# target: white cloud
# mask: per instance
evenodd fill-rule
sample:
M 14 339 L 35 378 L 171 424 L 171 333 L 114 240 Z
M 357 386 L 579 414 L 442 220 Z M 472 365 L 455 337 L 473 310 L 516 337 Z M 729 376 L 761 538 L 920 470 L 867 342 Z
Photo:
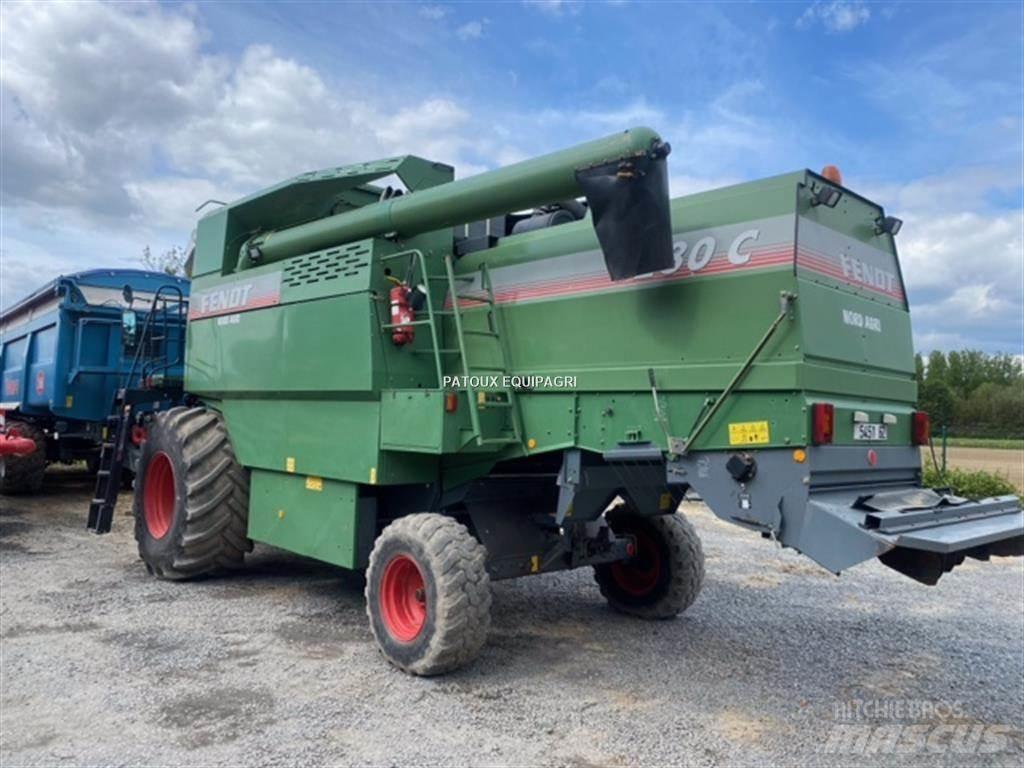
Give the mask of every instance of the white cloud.
M 810 28 L 819 23 L 830 33 L 837 33 L 848 32 L 865 23 L 870 19 L 871 11 L 863 2 L 856 1 L 836 0 L 827 3 L 817 0 L 797 19 L 796 26 L 801 29 Z
M 197 217 L 194 208 L 208 198 L 230 200 L 293 175 L 317 168 L 411 152 L 456 165 L 463 174 L 484 169 L 477 158 L 495 155 L 499 145 L 470 120 L 470 113 L 452 99 L 433 96 L 392 104 L 372 89 L 329 83 L 320 72 L 261 45 L 249 46 L 236 61 L 204 51 L 205 34 L 187 5 L 49 4 L 4 4 L 3 93 L 3 303 L 7 303 L 34 285 L 70 269 L 135 259 L 147 243 L 155 249 L 185 243 Z M 117 233 L 109 247 L 72 248 L 48 234 L 58 230 L 79 235 L 81 241 L 104 242 L 98 232 Z M 60 250 L 47 252 L 31 245 L 33 238 Z
M 1021 235 L 1024 224 L 1024 213 L 1018 211 L 985 215 L 969 211 L 936 215 L 925 212 L 906 211 L 898 213 L 905 223 L 897 239 L 906 280 L 910 289 L 950 288 L 963 285 L 964 281 L 981 281 L 1020 286 L 1024 246 Z
M 66 256 L 56 256 L 31 243 L 5 235 L 2 249 L 0 249 L 0 307 L 6 307 L 14 303 L 39 287 L 44 281 L 63 273 L 69 273 L 81 268 L 73 259 Z
M 443 19 L 452 12 L 451 8 L 445 6 L 431 5 L 420 6 L 418 13 L 421 17 L 436 21 Z
M 464 40 L 478 39 L 483 36 L 484 28 L 484 21 L 473 20 L 464 24 L 457 28 L 455 34 L 459 39 Z
M 915 180 L 901 185 L 883 185 L 865 189 L 868 196 L 884 204 L 887 210 L 905 221 L 896 243 L 910 300 L 917 348 L 922 351 L 970 346 L 1012 352 L 1019 351 L 1024 343 L 1024 210 L 994 207 L 991 201 L 1019 190 L 1019 179 L 996 167 L 974 167 Z
M 261 45 L 250 46 L 237 62 L 204 53 L 202 28 L 187 11 L 164 10 L 157 5 L 60 4 L 5 4 L 3 203 L 12 208 L 39 205 L 112 221 L 153 216 L 149 191 L 162 186 L 176 210 L 157 213 L 165 224 L 186 222 L 190 210 L 207 197 L 229 197 L 314 168 L 411 151 L 455 164 L 459 151 L 478 142 L 466 125 L 467 112 L 450 100 L 430 97 L 398 110 L 372 92 L 328 83 L 319 72 Z M 153 170 L 155 158 L 168 169 L 158 173 Z
M 546 14 L 553 16 L 576 15 L 582 12 L 583 4 L 581 0 L 524 0 L 524 5 L 535 8 Z

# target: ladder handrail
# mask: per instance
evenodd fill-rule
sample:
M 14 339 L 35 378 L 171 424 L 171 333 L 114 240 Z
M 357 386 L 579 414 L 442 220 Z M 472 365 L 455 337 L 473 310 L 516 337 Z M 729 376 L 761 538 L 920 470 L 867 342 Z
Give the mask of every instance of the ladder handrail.
M 486 398 L 486 391 L 469 385 L 469 380 L 476 369 L 470 362 L 465 338 L 468 334 L 492 337 L 497 341 L 502 367 L 489 369 L 507 374 L 510 355 L 497 309 L 493 288 L 486 264 L 482 265 L 480 271 L 481 297 L 469 296 L 464 298 L 486 305 L 488 332 L 464 328 L 458 282 L 475 282 L 474 278 L 455 275 L 453 258 L 450 253 L 443 256 L 444 275 L 434 276 L 428 272 L 425 255 L 418 249 L 409 249 L 380 257 L 382 262 L 411 257 L 411 275 L 407 273 L 405 283 L 411 284 L 417 268 L 424 281 L 427 319 L 400 323 L 385 323 L 381 325 L 382 330 L 411 325 L 428 325 L 431 333 L 431 352 L 434 358 L 438 387 L 442 389 L 444 377 L 444 363 L 442 355 L 459 355 L 463 375 L 467 378 L 466 395 L 468 402 L 473 438 L 478 446 L 522 443 L 521 415 L 514 390 L 510 387 L 499 388 L 507 399 L 507 406 L 511 411 L 513 438 L 485 437 L 479 413 L 482 405 L 478 402 L 481 392 Z M 431 281 L 445 281 L 452 304 L 451 310 L 442 312 L 434 309 Z M 453 321 L 456 339 L 453 347 L 441 347 L 438 325 L 440 315 L 450 315 Z M 412 350 L 423 354 L 427 350 Z
M 187 304 L 182 291 L 178 286 L 170 285 L 164 285 L 159 288 L 154 295 L 137 343 L 131 366 L 123 381 L 122 389 L 130 388 L 132 380 L 143 357 L 142 353 L 157 311 L 157 302 L 163 300 L 163 313 L 164 341 L 168 338 L 167 330 L 168 326 L 167 309 L 171 298 L 161 295 L 166 291 L 177 295 L 175 303 L 180 315 Z M 150 375 L 155 370 L 167 369 L 181 362 L 181 355 L 172 363 L 166 361 L 168 344 L 164 344 L 163 356 L 165 360 L 163 365 L 154 366 L 150 371 Z M 144 382 L 147 363 L 143 362 L 143 367 L 139 371 L 140 380 Z

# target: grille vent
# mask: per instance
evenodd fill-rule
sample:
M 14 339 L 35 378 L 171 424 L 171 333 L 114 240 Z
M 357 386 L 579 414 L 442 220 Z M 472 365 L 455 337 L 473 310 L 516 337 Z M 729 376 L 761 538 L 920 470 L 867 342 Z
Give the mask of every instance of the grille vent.
M 364 245 L 357 243 L 321 251 L 289 260 L 283 273 L 283 285 L 292 287 L 318 283 L 346 277 L 356 277 L 369 266 L 371 250 Z

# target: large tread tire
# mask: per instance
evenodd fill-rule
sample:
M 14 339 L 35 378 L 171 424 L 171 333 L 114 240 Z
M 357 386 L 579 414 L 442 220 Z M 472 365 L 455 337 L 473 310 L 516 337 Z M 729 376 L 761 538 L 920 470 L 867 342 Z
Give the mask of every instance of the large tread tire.
M 673 618 L 694 603 L 701 589 L 705 574 L 703 550 L 699 536 L 689 521 L 680 513 L 650 516 L 639 516 L 623 504 L 605 514 L 607 521 L 617 535 L 633 535 L 637 537 L 639 562 L 602 564 L 594 567 L 594 576 L 602 594 L 614 610 L 644 619 L 655 620 Z M 656 557 L 658 561 L 656 568 L 651 561 Z
M 380 651 L 390 663 L 409 673 L 425 676 L 443 674 L 463 666 L 476 657 L 486 640 L 490 626 L 491 590 L 486 565 L 486 549 L 464 526 L 451 517 L 432 513 L 419 513 L 400 518 L 387 526 L 377 539 L 370 557 L 365 592 L 369 622 Z M 391 567 L 412 560 L 419 573 L 422 597 L 419 630 L 404 638 L 396 637 L 383 594 L 395 588 Z
M 135 534 L 140 555 L 150 572 L 163 579 L 182 580 L 241 566 L 246 552 L 252 551 L 252 542 L 247 536 L 249 475 L 236 461 L 222 417 L 217 412 L 201 407 L 178 407 L 156 415 L 142 448 L 134 497 Z
M 46 435 L 42 429 L 28 422 L 16 420 L 8 420 L 7 425 L 8 431 L 15 430 L 22 437 L 32 439 L 37 447 L 31 454 L 20 456 L 9 455 L 0 459 L 2 466 L 0 473 L 0 494 L 9 495 L 28 494 L 38 492 L 42 486 L 47 465 L 46 456 Z

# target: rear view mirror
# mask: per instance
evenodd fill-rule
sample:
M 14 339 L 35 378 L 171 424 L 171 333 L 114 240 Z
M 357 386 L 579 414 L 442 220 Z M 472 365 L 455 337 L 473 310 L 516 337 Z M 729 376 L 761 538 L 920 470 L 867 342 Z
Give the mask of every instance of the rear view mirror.
M 125 309 L 122 313 L 122 320 L 121 324 L 122 330 L 122 343 L 124 347 L 131 347 L 135 345 L 137 333 L 137 317 L 135 311 L 130 309 Z
M 129 308 L 132 305 L 134 298 L 133 290 L 130 284 L 124 284 L 122 291 L 122 295 L 125 303 Z

